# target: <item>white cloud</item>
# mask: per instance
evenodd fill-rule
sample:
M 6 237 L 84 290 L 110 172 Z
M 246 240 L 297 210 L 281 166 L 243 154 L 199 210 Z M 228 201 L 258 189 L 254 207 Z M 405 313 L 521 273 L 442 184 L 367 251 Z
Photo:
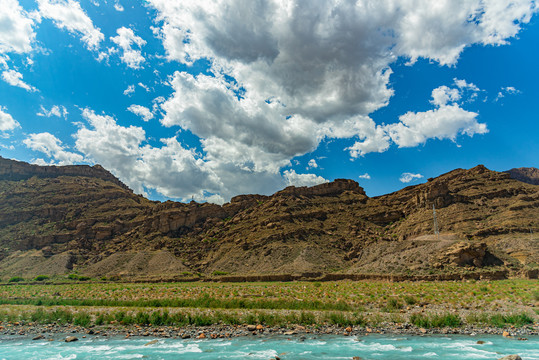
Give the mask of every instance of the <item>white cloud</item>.
M 0 0 L 0 9 L 4 10 L 0 12 L 0 54 L 3 53 L 15 52 L 20 54 L 32 51 L 32 45 L 36 37 L 34 30 L 34 23 L 39 21 L 35 14 L 26 12 L 19 4 L 17 0 Z
M 351 158 L 357 158 L 363 156 L 368 153 L 374 152 L 378 152 L 380 153 L 386 151 L 390 145 L 390 137 L 384 127 L 375 125 L 373 121 L 369 119 L 365 124 L 358 136 L 360 141 L 356 141 L 353 145 L 347 148 L 350 152 Z
M 368 116 L 374 111 L 387 105 L 393 93 L 389 83 L 392 64 L 399 58 L 406 58 L 413 62 L 421 57 L 446 65 L 455 65 L 463 49 L 474 44 L 501 45 L 516 34 L 536 10 L 533 2 L 525 0 L 489 2 L 478 0 L 435 2 L 427 0 L 404 1 L 386 0 L 375 2 L 326 1 L 317 3 L 288 1 L 246 2 L 241 1 L 193 1 L 149 0 L 158 11 L 157 21 L 162 27 L 153 29 L 161 38 L 169 60 L 189 65 L 200 59 L 210 60 L 212 76 L 176 72 L 168 82 L 175 92 L 161 106 L 163 112 L 162 125 L 178 126 L 199 136 L 206 159 L 216 168 L 232 166 L 256 174 L 264 172 L 277 173 L 294 158 L 315 150 L 323 138 L 357 138 L 356 142 L 347 149 L 353 158 L 372 152 L 384 152 L 395 141 L 400 146 L 418 145 L 431 137 L 452 139 L 459 134 L 485 133 L 486 126 L 476 122 L 477 114 L 462 109 L 455 103 L 464 96 L 464 91 L 475 91 L 472 85 L 459 80 L 455 89 L 439 89 L 432 100 L 437 109 L 424 113 L 407 113 L 391 128 L 375 124 Z
M 127 96 L 131 96 L 135 91 L 135 87 L 134 85 L 130 85 L 124 90 L 123 94 Z
M 34 23 L 39 21 L 34 14 L 30 14 L 24 10 L 16 0 L 0 0 L 0 9 L 4 9 L 0 13 L 0 53 L 6 53 L 10 52 L 21 53 L 26 53 L 32 51 L 32 45 L 35 40 L 36 35 L 34 31 Z
M 6 55 L 1 55 L 0 53 L 0 69 L 7 69 L 8 67 L 8 66 L 7 62 L 9 61 L 9 57 Z
M 363 179 L 367 179 L 367 180 L 371 179 L 371 176 L 367 173 L 364 174 L 360 175 L 359 174 L 358 178 Z
M 458 134 L 486 133 L 486 126 L 477 122 L 477 114 L 462 109 L 459 103 L 471 89 L 468 83 L 440 89 L 433 97 L 433 111 L 405 113 L 397 124 L 379 125 L 368 116 L 388 104 L 393 94 L 390 84 L 391 67 L 400 57 L 412 61 L 422 58 L 450 66 L 455 65 L 463 49 L 474 44 L 502 44 L 515 35 L 535 11 L 533 2 L 502 0 L 495 3 L 478 0 L 435 2 L 427 0 L 409 0 L 298 2 L 281 0 L 258 2 L 227 0 L 189 1 L 149 0 L 157 11 L 154 33 L 161 37 L 168 59 L 190 65 L 199 60 L 207 60 L 211 67 L 206 74 L 193 75 L 178 71 L 167 80 L 173 92 L 164 102 L 156 102 L 152 112 L 163 111 L 161 123 L 178 131 L 187 130 L 200 138 L 199 153 L 187 148 L 174 138 L 162 139 L 161 147 L 148 145 L 143 128 L 119 126 L 113 118 L 84 110 L 89 125 L 76 133 L 76 147 L 89 158 L 104 165 L 140 192 L 150 187 L 168 196 L 225 199 L 239 193 L 266 193 L 276 190 L 286 183 L 314 183 L 325 180 L 313 174 L 298 174 L 292 170 L 282 171 L 297 156 L 312 152 L 324 139 L 341 138 L 357 139 L 348 149 L 352 157 L 385 151 L 394 143 L 400 146 L 416 146 L 430 138 L 454 139 Z M 121 49 L 135 51 L 131 66 L 141 66 L 144 60 L 140 51 L 144 41 L 127 28 L 121 28 L 124 34 L 113 38 Z M 171 179 L 161 179 L 161 169 L 173 169 Z
M 139 82 L 138 85 L 139 86 L 145 90 L 146 92 L 150 92 L 150 88 L 146 85 L 141 82 Z
M 13 86 L 19 87 L 24 89 L 30 92 L 34 92 L 38 90 L 34 87 L 26 83 L 22 80 L 23 75 L 20 73 L 14 70 L 7 70 L 2 72 L 2 79 L 7 83 Z
M 114 5 L 115 10 L 121 12 L 125 11 L 124 10 L 124 7 L 118 2 L 117 1 Z
M 415 174 L 407 172 L 403 173 L 402 172 L 400 179 L 398 180 L 404 183 L 408 183 L 416 179 L 420 179 L 423 178 L 423 175 L 419 174 Z
M 146 41 L 140 37 L 135 35 L 132 29 L 123 27 L 117 29 L 117 37 L 110 37 L 111 41 L 118 45 L 122 49 L 123 53 L 120 59 L 129 67 L 135 69 L 141 68 L 141 64 L 145 62 L 145 58 L 141 55 L 141 51 L 133 49 L 132 46 L 135 45 L 140 48 L 146 44 Z
M 500 99 L 505 97 L 507 95 L 516 95 L 521 94 L 521 91 L 512 86 L 508 86 L 506 87 L 502 87 L 500 91 L 498 93 L 496 99 L 495 97 L 495 101 L 499 101 Z
M 64 106 L 53 105 L 50 110 L 47 110 L 42 104 L 40 107 L 40 111 L 36 114 L 37 116 L 46 117 L 50 117 L 54 116 L 58 117 L 62 117 L 66 119 L 68 114 L 69 114 L 67 110 Z
M 298 174 L 292 169 L 290 170 L 285 170 L 283 173 L 283 177 L 285 178 L 287 186 L 312 186 L 320 184 L 329 182 L 328 180 L 320 176 L 313 174 Z
M 67 31 L 81 35 L 81 39 L 86 45 L 89 50 L 96 50 L 99 48 L 100 42 L 104 40 L 104 36 L 99 29 L 94 26 L 92 21 L 77 1 L 71 0 L 38 0 L 40 15 L 45 18 L 52 19 L 54 23 L 58 28 L 67 30 Z
M 41 152 L 57 161 L 52 161 L 48 164 L 69 165 L 84 160 L 82 155 L 67 151 L 66 151 L 60 140 L 53 135 L 47 132 L 42 133 L 34 133 L 29 135 L 23 142 L 27 147 L 35 151 Z M 45 162 L 41 159 L 37 159 L 38 163 Z
M 446 86 L 440 86 L 432 91 L 432 99 L 430 102 L 436 106 L 445 106 L 449 102 L 455 102 L 461 99 L 461 95 L 459 89 L 452 89 Z
M 143 106 L 134 104 L 130 106 L 129 106 L 127 110 L 128 110 L 134 114 L 141 117 L 146 122 L 152 119 L 153 119 L 154 115 L 149 109 Z
M 508 87 L 503 87 L 502 90 L 509 94 L 520 94 L 521 92 L 521 91 L 516 89 L 515 87 L 511 86 L 506 86 Z
M 145 144 L 146 140 L 145 132 L 142 128 L 133 126 L 123 127 L 117 124 L 113 117 L 103 115 L 99 115 L 88 109 L 83 109 L 83 116 L 88 122 L 90 126 L 81 128 L 75 135 L 77 149 L 84 154 L 87 159 L 100 164 L 111 171 L 138 193 L 145 193 L 145 189 L 151 188 L 166 196 L 188 200 L 192 198 L 199 200 L 210 198 L 216 202 L 220 197 L 212 196 L 220 191 L 220 185 L 219 180 L 208 165 L 194 152 L 185 148 L 174 138 L 161 139 L 163 147 L 155 147 Z
M 395 124 L 388 125 L 384 128 L 390 136 L 392 141 L 400 147 L 413 147 L 424 143 L 431 138 L 455 140 L 458 135 L 463 134 L 467 135 L 471 137 L 475 134 L 483 134 L 488 132 L 486 124 L 477 122 L 477 113 L 465 110 L 461 108 L 457 101 L 461 99 L 462 95 L 459 89 L 440 86 L 432 91 L 432 98 L 431 103 L 435 105 L 435 109 L 422 112 L 409 112 L 399 117 L 400 122 Z
M 8 110 L 4 107 L 0 105 L 0 132 L 6 133 L 5 132 L 13 130 L 21 126 L 20 125 L 15 119 L 14 121 L 13 117 L 10 114 L 6 112 Z M 4 137 L 6 136 L 4 133 Z
M 456 86 L 460 89 L 471 90 L 469 91 L 477 92 L 482 91 L 476 85 L 472 83 L 469 83 L 466 81 L 467 80 L 454 78 L 455 79 L 453 79 Z
M 400 122 L 396 124 L 392 124 L 387 126 L 388 133 L 394 143 L 401 147 L 413 147 L 424 143 L 431 138 L 456 140 L 457 135 L 462 134 L 472 136 L 475 134 L 483 134 L 488 132 L 486 124 L 478 123 L 476 119 L 478 115 L 477 113 L 464 110 L 457 105 L 445 105 L 436 109 L 423 112 L 409 112 L 399 117 Z
M 307 169 L 312 168 L 318 168 L 318 165 L 315 159 L 310 159 L 308 163 L 308 165 Z

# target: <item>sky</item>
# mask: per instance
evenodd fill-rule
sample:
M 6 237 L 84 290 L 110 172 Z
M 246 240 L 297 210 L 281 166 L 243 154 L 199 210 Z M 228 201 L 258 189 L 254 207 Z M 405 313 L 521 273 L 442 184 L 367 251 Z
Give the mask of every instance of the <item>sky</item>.
M 357 181 L 370 197 L 385 194 L 458 168 L 469 168 L 482 164 L 498 172 L 517 167 L 539 167 L 539 27 L 535 0 L 324 0 L 317 1 L 259 0 L 193 1 L 167 0 L 129 1 L 125 0 L 0 0 L 0 156 L 42 165 L 100 164 L 138 193 L 155 200 L 227 202 L 236 194 L 271 194 L 287 186 L 311 186 L 343 177 Z

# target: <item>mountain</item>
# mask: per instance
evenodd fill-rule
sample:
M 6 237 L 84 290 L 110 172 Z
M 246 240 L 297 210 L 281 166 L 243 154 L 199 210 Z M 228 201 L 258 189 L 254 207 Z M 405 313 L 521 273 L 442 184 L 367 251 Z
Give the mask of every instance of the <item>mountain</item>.
M 419 185 L 407 187 L 391 194 L 370 198 L 355 181 L 342 179 L 312 187 L 288 187 L 270 196 L 241 194 L 222 206 L 206 203 L 154 202 L 135 194 L 101 166 L 39 166 L 0 158 L 0 277 L 22 276 L 28 278 L 41 274 L 63 274 L 74 272 L 96 277 L 107 276 L 128 279 L 172 279 L 188 274 L 228 274 L 237 276 L 277 274 L 302 274 L 307 277 L 326 274 L 375 274 L 436 275 L 495 272 L 504 274 L 536 276 L 539 260 L 539 187 L 513 179 L 509 173 L 491 171 L 480 165 L 469 170 L 457 169 Z M 433 235 L 433 204 L 440 230 L 439 236 Z
M 520 168 L 516 168 L 506 171 L 510 174 L 511 178 L 527 183 L 535 185 L 539 185 L 539 169 L 531 167 L 526 168 L 525 166 Z

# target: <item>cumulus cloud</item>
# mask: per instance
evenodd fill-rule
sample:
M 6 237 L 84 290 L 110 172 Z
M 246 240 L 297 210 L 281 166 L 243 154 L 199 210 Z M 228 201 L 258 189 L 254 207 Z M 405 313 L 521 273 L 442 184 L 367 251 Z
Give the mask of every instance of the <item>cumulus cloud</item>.
M 146 122 L 152 119 L 153 119 L 154 115 L 149 109 L 143 106 L 134 104 L 130 106 L 129 106 L 127 110 L 138 116 L 139 116 Z
M 124 10 L 124 7 L 118 2 L 117 1 L 114 5 L 115 10 L 121 12 L 125 11 Z
M 283 177 L 285 178 L 287 186 L 312 186 L 320 184 L 329 182 L 328 180 L 320 176 L 313 174 L 299 174 L 293 170 L 285 170 L 283 173 Z
M 34 92 L 38 90 L 34 87 L 26 83 L 22 80 L 23 75 L 20 73 L 16 71 L 11 69 L 12 70 L 7 70 L 2 72 L 2 79 L 7 83 L 10 85 L 22 88 L 30 92 Z
M 93 22 L 82 8 L 79 2 L 72 0 L 38 0 L 39 9 L 40 15 L 44 18 L 51 19 L 58 28 L 67 30 L 71 33 L 80 35 L 82 40 L 90 50 L 98 50 L 100 43 L 105 39 L 100 29 L 94 26 Z
M 145 193 L 145 189 L 154 189 L 166 196 L 188 200 L 192 198 L 203 200 L 219 192 L 220 188 L 219 180 L 203 160 L 193 151 L 185 148 L 174 138 L 161 139 L 163 147 L 153 147 L 147 144 L 145 131 L 140 127 L 124 127 L 117 124 L 114 118 L 106 115 L 99 115 L 89 109 L 84 109 L 82 114 L 90 126 L 84 126 L 75 134 L 76 148 L 89 160 L 100 164 L 110 170 L 138 193 Z M 213 196 L 214 201 L 219 200 Z
M 440 88 L 433 96 L 434 109 L 429 112 L 404 114 L 392 127 L 377 125 L 368 115 L 387 104 L 394 93 L 389 84 L 392 64 L 399 58 L 408 59 L 412 63 L 421 57 L 449 66 L 455 65 L 463 49 L 474 44 L 501 45 L 517 34 L 522 24 L 527 23 L 536 10 L 533 2 L 524 0 L 489 2 L 470 0 L 448 2 L 385 0 L 371 3 L 334 1 L 316 2 L 276 1 L 256 2 L 232 1 L 187 1 L 149 0 L 150 4 L 157 9 L 160 28 L 153 29 L 161 38 L 169 60 L 191 65 L 198 60 L 209 60 L 211 75 L 176 72 L 168 81 L 174 92 L 160 107 L 163 111 L 162 124 L 166 126 L 178 126 L 200 137 L 205 159 L 218 168 L 230 167 L 256 174 L 264 172 L 275 174 L 297 156 L 313 151 L 324 138 L 356 138 L 355 143 L 347 149 L 353 157 L 387 150 L 393 142 L 400 146 L 416 146 L 429 138 L 452 139 L 459 134 L 486 133 L 486 126 L 476 122 L 477 114 L 463 110 L 458 103 L 465 91 L 475 91 L 472 85 L 460 80 L 455 88 Z
M 66 119 L 68 114 L 69 114 L 67 110 L 64 106 L 53 105 L 50 110 L 47 110 L 42 104 L 40 107 L 40 111 L 36 114 L 37 116 L 46 117 L 51 117 L 53 116 L 58 117 L 62 117 Z
M 68 165 L 83 161 L 83 156 L 66 150 L 61 141 L 53 135 L 47 132 L 35 133 L 29 135 L 23 142 L 30 149 L 41 152 L 54 160 L 48 163 L 41 159 L 37 159 L 37 163 L 64 165 Z
M 123 92 L 123 94 L 127 96 L 131 96 L 135 91 L 135 86 L 133 85 L 129 85 Z
M 371 176 L 367 173 L 364 174 L 360 175 L 359 174 L 358 178 L 363 179 L 367 179 L 367 180 L 371 179 Z
M 318 165 L 315 159 L 310 159 L 308 163 L 308 168 L 307 166 L 308 170 L 310 168 L 318 168 Z
M 458 88 L 450 88 L 446 86 L 440 86 L 432 91 L 432 98 L 431 103 L 435 105 L 435 109 L 424 112 L 409 112 L 399 117 L 400 123 L 386 125 L 385 129 L 389 135 L 392 141 L 400 147 L 413 147 L 424 143 L 429 139 L 434 138 L 441 139 L 450 139 L 454 141 L 459 134 L 464 134 L 471 137 L 475 134 L 483 134 L 488 132 L 486 124 L 477 122 L 477 113 L 465 110 L 461 108 L 457 101 L 461 99 L 461 93 Z
M 118 45 L 122 49 L 123 55 L 122 53 L 121 60 L 129 67 L 135 69 L 141 68 L 141 64 L 145 62 L 145 58 L 141 55 L 141 51 L 133 49 L 133 44 L 140 48 L 146 44 L 146 41 L 140 37 L 135 35 L 132 29 L 124 27 L 120 27 L 122 28 L 117 29 L 117 37 L 110 37 L 111 41 Z
M 187 148 L 175 138 L 162 139 L 162 146 L 149 146 L 143 128 L 118 126 L 114 118 L 85 110 L 83 114 L 89 123 L 76 133 L 76 147 L 88 158 L 103 164 L 140 192 L 150 187 L 170 197 L 227 199 L 232 195 L 251 192 L 266 193 L 288 183 L 315 184 L 326 180 L 313 174 L 298 174 L 293 170 L 282 171 L 295 157 L 314 151 L 323 139 L 350 138 L 355 142 L 347 149 L 353 157 L 385 151 L 393 144 L 400 146 L 416 146 L 431 138 L 453 139 L 460 134 L 472 135 L 486 132 L 486 125 L 477 122 L 477 114 L 463 109 L 460 103 L 468 91 L 475 91 L 471 84 L 462 81 L 433 92 L 432 111 L 404 113 L 395 124 L 377 125 L 368 115 L 388 104 L 393 94 L 389 81 L 392 64 L 400 58 L 414 62 L 421 57 L 448 66 L 455 65 L 463 49 L 474 44 L 502 45 L 519 32 L 521 25 L 528 22 L 536 9 L 533 1 L 511 0 L 488 2 L 477 0 L 461 0 L 450 2 L 381 0 L 376 2 L 356 1 L 301 2 L 297 1 L 188 1 L 148 0 L 157 11 L 156 27 L 151 30 L 161 38 L 168 59 L 189 66 L 200 60 L 207 61 L 211 69 L 199 75 L 176 71 L 167 81 L 173 93 L 164 101 L 155 102 L 152 113 L 162 111 L 162 125 L 189 131 L 200 138 L 200 154 Z M 140 50 L 146 43 L 129 28 L 119 28 L 117 37 L 111 38 L 123 52 L 122 60 L 135 69 L 145 61 Z M 161 177 L 160 169 L 173 169 L 168 185 Z M 135 88 L 130 86 L 124 93 L 128 96 Z
M 4 107 L 0 105 L 0 133 L 1 131 L 4 137 L 8 136 L 7 135 L 6 132 L 13 130 L 19 127 L 20 127 L 20 125 L 10 114 L 6 112 L 8 110 Z
M 19 53 L 26 53 L 32 51 L 32 44 L 35 40 L 36 35 L 34 31 L 34 23 L 39 21 L 35 13 L 28 13 L 21 7 L 17 0 L 0 0 L 0 9 L 6 10 L 0 12 L 0 53 L 6 53 L 10 52 Z
M 404 172 L 406 173 L 402 173 L 400 178 L 398 179 L 403 183 L 408 183 L 414 180 L 423 178 L 423 175 L 419 174 L 409 173 L 411 172 Z
M 506 87 L 502 87 L 500 91 L 498 93 L 495 99 L 495 101 L 498 101 L 503 98 L 507 95 L 517 95 L 521 93 L 521 91 L 512 86 L 508 86 Z

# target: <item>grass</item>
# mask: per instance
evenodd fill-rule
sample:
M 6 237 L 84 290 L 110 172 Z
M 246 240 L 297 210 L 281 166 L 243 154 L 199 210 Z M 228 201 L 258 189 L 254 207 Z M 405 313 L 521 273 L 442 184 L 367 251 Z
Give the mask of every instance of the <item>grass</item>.
M 537 281 L 517 279 L 497 281 L 457 282 L 407 282 L 393 283 L 372 281 L 300 282 L 215 283 L 199 282 L 145 284 L 141 283 L 92 283 L 92 279 L 82 282 L 65 283 L 66 276 L 63 284 L 23 284 L 14 281 L 0 286 L 0 308 L 11 307 L 22 309 L 28 306 L 38 307 L 43 313 L 33 315 L 52 321 L 47 314 L 58 309 L 74 309 L 70 319 L 68 314 L 57 314 L 60 321 L 81 324 L 109 324 L 112 320 L 117 324 L 138 324 L 161 323 L 188 324 L 221 323 L 234 325 L 245 323 L 284 324 L 318 324 L 325 323 L 345 326 L 368 324 L 372 326 L 388 321 L 395 323 L 410 322 L 423 328 L 446 327 L 458 327 L 465 323 L 483 326 L 525 326 L 536 321 L 539 310 L 532 305 L 537 301 L 539 289 Z M 89 313 L 89 317 L 79 313 L 93 307 L 109 309 L 101 314 Z M 528 312 L 512 314 L 502 309 L 513 309 L 517 307 L 527 308 Z M 470 314 L 461 318 L 454 314 L 456 310 L 465 309 Z M 424 314 L 411 315 L 420 308 L 424 310 Z M 73 274 L 69 280 L 80 280 L 79 275 Z M 183 314 L 183 318 L 168 319 L 176 314 Z M 435 308 L 441 314 L 432 314 Z M 123 313 L 116 312 L 119 307 Z
M 509 326 L 513 326 L 520 327 L 534 323 L 534 319 L 525 313 L 501 314 L 489 314 L 482 312 L 484 313 L 477 313 L 469 315 L 466 319 L 466 322 L 470 324 L 484 325 L 502 328 Z
M 454 327 L 458 327 L 463 324 L 462 320 L 458 315 L 452 314 L 434 314 L 430 315 L 416 314 L 412 314 L 410 317 L 410 323 L 418 327 L 423 328 L 433 328 Z
M 242 312 L 234 311 L 230 312 L 225 310 L 206 312 L 196 312 L 183 310 L 172 312 L 165 310 L 143 310 L 136 311 L 114 310 L 95 311 L 60 309 L 48 310 L 41 308 L 31 311 L 0 311 L 0 322 L 30 322 L 38 324 L 49 324 L 54 323 L 62 325 L 72 324 L 85 327 L 115 324 L 124 325 L 155 326 L 206 326 L 218 324 L 226 325 L 255 324 L 263 324 L 267 326 L 279 326 L 302 325 L 309 326 L 321 323 L 340 326 L 364 325 L 368 322 L 362 315 L 333 312 L 323 312 L 319 313 L 306 311 L 285 313 L 258 311 Z

